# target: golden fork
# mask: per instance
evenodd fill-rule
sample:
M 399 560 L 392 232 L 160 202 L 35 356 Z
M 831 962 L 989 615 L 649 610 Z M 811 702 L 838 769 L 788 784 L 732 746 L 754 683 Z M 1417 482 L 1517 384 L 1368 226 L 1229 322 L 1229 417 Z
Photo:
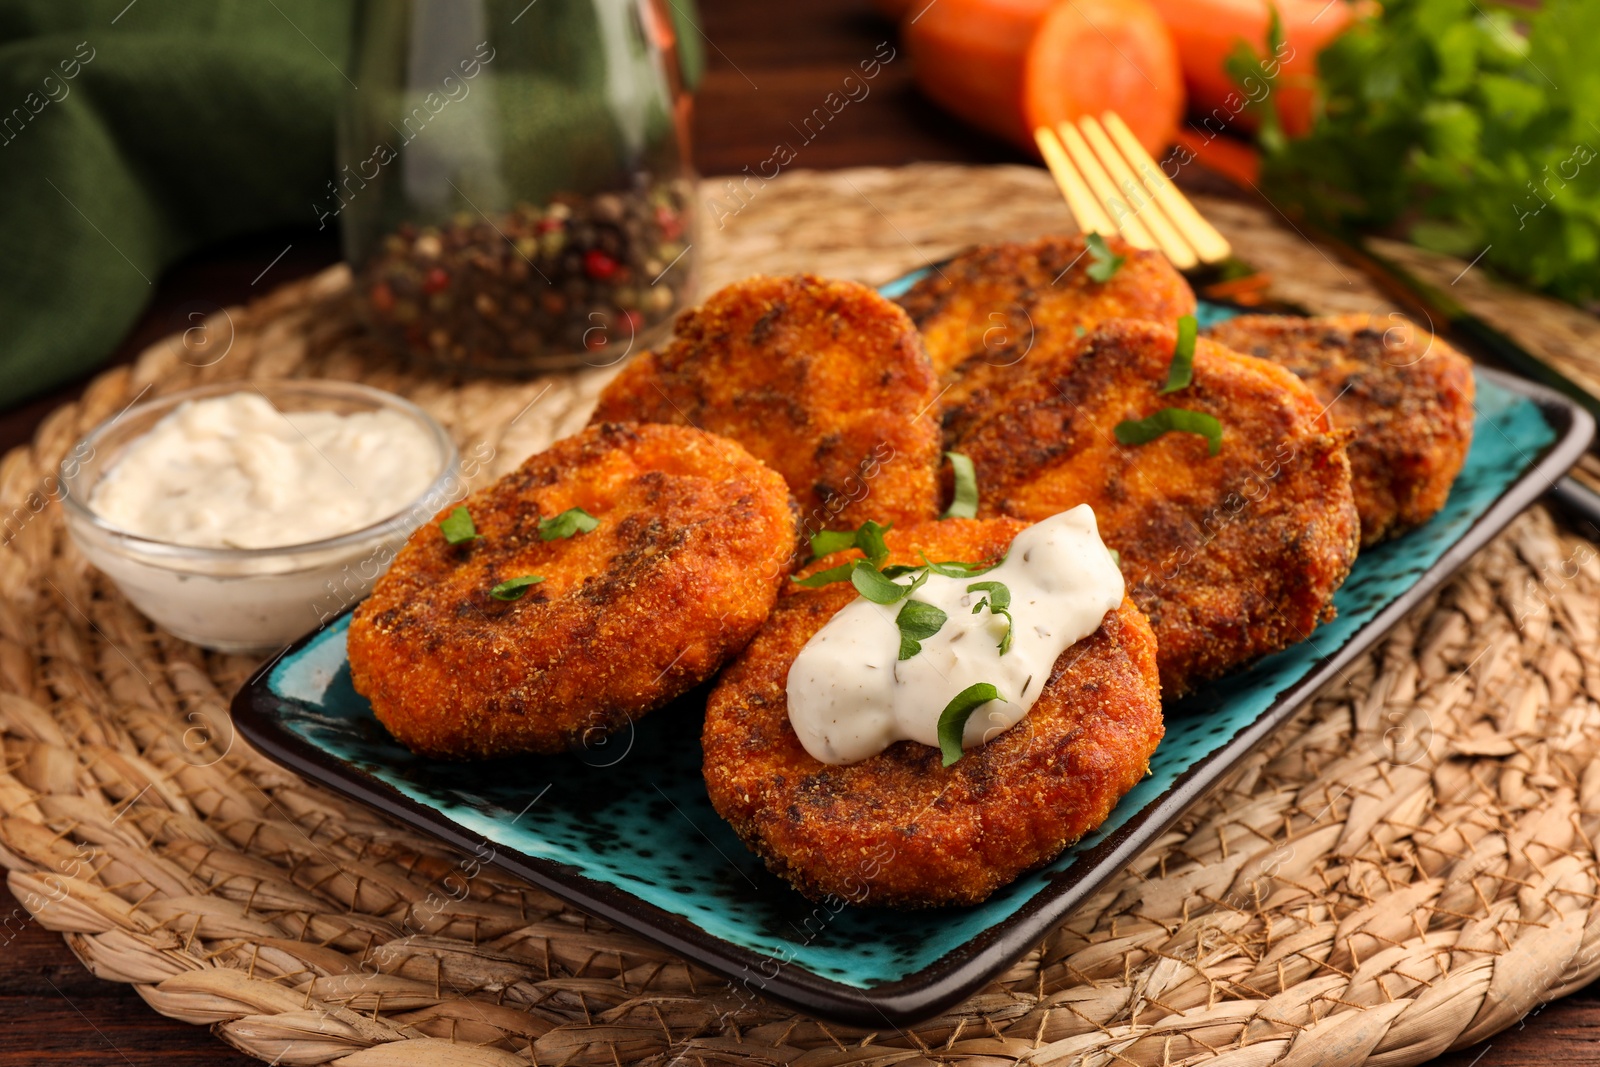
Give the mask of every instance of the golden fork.
M 1086 115 L 1074 123 L 1063 121 L 1054 129 L 1043 125 L 1034 131 L 1036 142 L 1080 229 L 1086 233 L 1118 233 L 1133 247 L 1159 250 L 1181 271 L 1225 261 L 1232 253 L 1228 242 L 1172 183 L 1115 112 L 1107 112 L 1099 119 Z

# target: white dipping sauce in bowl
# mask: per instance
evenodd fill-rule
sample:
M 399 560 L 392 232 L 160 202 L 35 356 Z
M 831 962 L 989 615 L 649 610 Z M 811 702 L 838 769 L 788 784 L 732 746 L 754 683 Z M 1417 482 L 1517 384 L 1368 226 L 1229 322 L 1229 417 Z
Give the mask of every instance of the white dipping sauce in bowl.
M 437 473 L 438 457 L 433 432 L 411 417 L 389 409 L 340 413 L 332 411 L 278 411 L 261 393 L 249 390 L 182 402 L 127 448 L 90 493 L 89 508 L 111 525 L 142 537 L 184 545 L 220 548 L 270 548 L 312 542 L 358 530 L 390 516 L 420 496 Z
M 397 396 L 354 383 L 318 380 L 285 380 L 207 386 L 133 406 L 95 430 L 72 451 L 60 470 L 68 532 L 82 552 L 150 619 L 183 639 L 224 652 L 274 650 L 321 625 L 365 596 L 412 531 L 464 494 L 456 449 L 443 428 L 418 407 Z

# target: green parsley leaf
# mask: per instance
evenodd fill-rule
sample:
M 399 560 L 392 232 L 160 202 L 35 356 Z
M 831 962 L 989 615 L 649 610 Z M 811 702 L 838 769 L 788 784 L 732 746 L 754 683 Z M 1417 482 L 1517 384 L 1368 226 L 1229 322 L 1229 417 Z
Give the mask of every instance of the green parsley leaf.
M 807 588 L 818 588 L 848 579 L 863 597 L 876 603 L 887 605 L 895 603 L 909 595 L 927 581 L 929 573 L 921 567 L 903 564 L 884 566 L 889 554 L 884 535 L 891 527 L 867 520 L 855 532 L 823 531 L 812 536 L 811 542 L 814 553 L 820 555 L 853 547 L 857 548 L 867 556 L 802 578 L 793 578 L 794 583 Z M 917 571 L 922 571 L 909 585 L 902 585 L 892 580 Z
M 1159 390 L 1160 394 L 1174 393 L 1187 388 L 1193 381 L 1193 361 L 1197 336 L 1197 321 L 1193 315 L 1184 315 L 1177 320 L 1177 338 L 1174 352 L 1169 366 L 1166 384 Z
M 875 603 L 886 605 L 896 603 L 908 594 L 915 585 L 902 585 L 891 580 L 865 561 L 857 561 L 854 566 L 850 575 L 851 582 L 862 596 Z
M 973 711 L 982 705 L 994 700 L 1006 702 L 994 685 L 987 683 L 976 683 L 959 692 L 942 711 L 938 721 L 937 734 L 940 744 L 943 766 L 948 767 L 959 761 L 964 753 L 962 742 L 965 725 Z
M 448 544 L 457 545 L 477 539 L 481 536 L 476 532 L 475 525 L 468 509 L 463 506 L 458 506 L 443 520 L 438 524 L 440 530 Z
M 878 524 L 874 521 L 868 520 L 861 524 L 855 534 L 856 546 L 875 569 L 880 568 L 889 554 L 883 535 L 892 527 Z
M 907 593 L 908 596 L 926 583 L 930 575 L 925 569 L 909 585 Z
M 822 530 L 810 536 L 810 545 L 813 556 L 818 558 L 857 546 L 857 531 L 840 531 Z
M 1207 438 L 1209 455 L 1216 456 L 1220 450 L 1223 433 L 1222 423 L 1210 414 L 1179 408 L 1164 408 L 1141 420 L 1124 420 L 1115 426 L 1114 433 L 1118 442 L 1125 445 L 1143 445 L 1173 431 L 1197 434 Z
M 1233 50 L 1223 61 L 1224 72 L 1242 89 L 1243 110 L 1258 119 L 1258 137 L 1264 149 L 1267 145 L 1281 146 L 1285 140 L 1278 108 L 1278 78 L 1284 53 L 1285 35 L 1277 5 L 1268 0 L 1269 22 L 1266 43 L 1267 53 L 1259 56 L 1253 47 L 1241 38 L 1236 38 Z
M 977 614 L 987 607 L 992 614 L 1004 617 L 1007 623 L 1007 627 L 998 644 L 1000 654 L 1004 655 L 1010 650 L 1015 626 L 1014 620 L 1009 611 L 1012 596 L 1007 586 L 999 582 L 989 581 L 976 583 L 967 587 L 968 592 L 979 592 L 988 594 L 973 607 L 972 614 Z
M 953 500 L 940 518 L 976 518 L 978 509 L 979 497 L 974 464 L 970 458 L 958 452 L 946 451 L 945 456 L 950 462 L 954 477 Z
M 527 575 L 514 578 L 502 582 L 491 588 L 490 595 L 496 599 L 504 601 L 515 601 L 524 596 L 529 586 L 545 581 L 541 575 Z
M 943 561 L 935 562 L 928 559 L 925 552 L 920 552 L 921 557 L 929 570 L 943 576 L 956 578 L 973 577 L 986 573 L 999 565 L 998 561 L 986 564 L 978 564 L 960 561 Z
M 1268 6 L 1269 12 L 1269 22 L 1267 43 L 1270 51 L 1274 54 L 1280 50 L 1286 41 L 1286 36 L 1279 11 L 1277 5 L 1269 0 Z
M 790 579 L 805 588 L 817 588 L 851 578 L 858 564 L 865 563 L 874 571 L 881 568 L 889 553 L 883 536 L 891 527 L 868 520 L 854 531 L 821 531 L 810 538 L 813 555 L 819 557 L 851 548 L 859 548 L 866 557 L 866 561 L 854 561 L 816 573 L 808 577 Z M 895 576 L 906 571 L 900 569 Z
M 581 532 L 589 532 L 598 527 L 601 521 L 580 507 L 573 507 L 552 518 L 540 520 L 539 533 L 543 541 L 569 538 Z
M 1482 257 L 1474 272 L 1487 268 L 1579 304 L 1600 299 L 1600 188 L 1595 127 L 1600 121 L 1600 4 L 1560 0 L 1531 5 L 1489 4 L 1471 0 L 1385 0 L 1372 16 L 1358 19 L 1317 55 L 1317 117 L 1308 132 L 1291 138 L 1263 127 L 1261 187 L 1275 204 L 1333 231 L 1405 232 L 1414 243 L 1454 249 L 1464 263 Z M 1280 86 L 1299 80 L 1282 74 Z
M 1107 551 L 1116 567 L 1120 570 L 1122 566 L 1120 554 L 1117 550 L 1109 549 Z
M 807 577 L 798 577 L 790 579 L 796 584 L 806 588 L 818 588 L 831 584 L 849 579 L 854 568 L 859 561 L 854 561 L 821 571 Z
M 988 581 L 970 584 L 967 588 L 967 592 L 978 592 L 986 594 L 974 610 L 974 615 L 985 606 L 992 606 L 992 610 L 998 613 L 1009 608 L 1011 601 L 1011 595 L 1007 586 L 1002 583 L 993 581 Z
M 921 651 L 921 641 L 932 637 L 940 630 L 948 618 L 947 614 L 936 606 L 919 601 L 908 599 L 896 616 L 896 621 L 901 637 L 899 660 L 907 660 Z
M 1095 282 L 1104 283 L 1110 280 L 1122 266 L 1127 257 L 1112 253 L 1102 236 L 1097 233 L 1089 233 L 1084 240 L 1092 262 L 1086 269 L 1087 275 Z

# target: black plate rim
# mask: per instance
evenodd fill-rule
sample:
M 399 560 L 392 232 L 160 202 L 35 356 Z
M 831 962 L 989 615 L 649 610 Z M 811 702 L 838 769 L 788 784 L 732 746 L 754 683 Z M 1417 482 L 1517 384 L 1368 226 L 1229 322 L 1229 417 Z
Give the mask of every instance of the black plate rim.
M 908 1026 L 935 1016 L 980 988 L 1026 952 L 1185 813 L 1221 777 L 1297 711 L 1351 661 L 1360 656 L 1554 484 L 1585 452 L 1595 434 L 1595 420 L 1577 402 L 1543 385 L 1479 365 L 1475 373 L 1534 402 L 1557 436 L 1475 523 L 1416 582 L 1336 650 L 1321 659 L 1250 725 L 1182 774 L 1171 787 L 1079 859 L 1068 882 L 1065 871 L 1011 915 L 923 969 L 897 981 L 869 988 L 856 988 L 724 940 L 616 886 L 589 878 L 575 867 L 524 854 L 483 838 L 363 771 L 337 759 L 282 728 L 266 678 L 280 659 L 307 646 L 325 627 L 307 634 L 253 673 L 232 700 L 230 710 L 237 731 L 260 752 L 306 778 L 465 851 L 490 847 L 494 854 L 489 863 L 619 927 L 639 935 L 746 988 L 753 995 L 781 1001 L 810 1014 L 868 1028 Z

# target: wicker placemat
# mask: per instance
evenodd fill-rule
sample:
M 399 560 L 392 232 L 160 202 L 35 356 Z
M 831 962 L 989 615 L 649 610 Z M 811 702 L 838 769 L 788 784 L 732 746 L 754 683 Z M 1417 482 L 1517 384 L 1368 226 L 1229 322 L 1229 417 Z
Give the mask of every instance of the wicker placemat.
M 157 1012 L 212 1027 L 229 1044 L 277 1064 L 622 1064 L 865 1067 L 956 1059 L 986 1064 L 1409 1064 L 1486 1037 L 1600 972 L 1595 834 L 1600 833 L 1600 559 L 1539 509 L 1523 517 L 1136 864 L 981 995 L 915 1030 L 853 1031 L 733 997 L 721 982 L 483 866 L 309 785 L 255 755 L 228 728 L 225 701 L 253 664 L 203 653 L 154 629 L 87 565 L 65 537 L 49 471 L 82 432 L 136 398 L 211 380 L 306 375 L 357 378 L 410 395 L 447 423 L 489 476 L 580 425 L 605 371 L 528 382 L 451 384 L 390 371 L 356 334 L 345 303 L 348 275 L 337 268 L 149 350 L 133 367 L 110 371 L 0 465 L 7 545 L 0 552 L 0 848 L 12 891 L 101 978 L 132 984 Z M 791 174 L 759 190 L 725 229 L 705 235 L 711 285 L 754 271 L 803 268 L 876 282 L 975 240 L 1023 236 L 1071 226 L 1043 171 L 921 166 L 902 170 Z M 1203 203 L 1246 256 L 1274 271 L 1286 296 L 1319 308 L 1375 309 L 1380 299 L 1361 279 L 1252 207 Z

